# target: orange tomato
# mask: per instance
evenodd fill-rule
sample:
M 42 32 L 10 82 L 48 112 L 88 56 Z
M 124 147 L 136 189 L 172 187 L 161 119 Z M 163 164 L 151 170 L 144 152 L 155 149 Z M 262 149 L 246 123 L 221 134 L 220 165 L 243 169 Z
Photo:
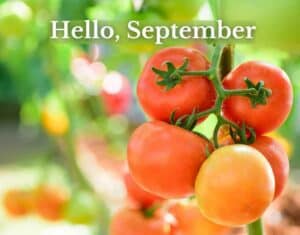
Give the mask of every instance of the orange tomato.
M 196 180 L 195 189 L 196 197 L 202 214 L 215 223 L 227 226 L 238 226 L 250 223 L 258 219 L 273 200 L 275 189 L 275 181 L 271 166 L 263 155 L 258 151 L 252 147 L 245 145 L 230 145 L 218 149 L 211 154 L 201 167 Z
M 67 202 L 67 194 L 60 189 L 48 186 L 42 186 L 36 190 L 35 195 L 35 208 L 37 213 L 42 217 L 48 220 L 57 220 L 61 219 L 63 213 L 63 209 Z
M 160 214 L 156 214 L 149 218 L 145 217 L 141 210 L 123 209 L 113 216 L 112 221 L 110 227 L 110 231 L 109 235 L 170 235 L 170 225 L 168 225 Z
M 281 145 L 271 138 L 266 136 L 260 136 L 256 138 L 256 140 L 251 146 L 261 152 L 271 165 L 274 174 L 275 180 L 275 194 L 274 198 L 277 198 L 282 192 L 288 178 L 289 170 L 289 162 L 288 157 L 286 153 Z
M 199 208 L 195 205 L 191 204 L 187 205 L 181 204 L 174 204 L 168 211 L 176 218 L 176 222 L 172 228 L 172 235 L 222 235 L 226 234 L 230 229 L 227 227 L 216 224 L 210 221 L 201 215 Z
M 33 196 L 31 192 L 17 189 L 13 189 L 6 192 L 3 200 L 4 206 L 9 215 L 14 216 L 22 216 L 27 214 L 31 212 L 33 208 Z

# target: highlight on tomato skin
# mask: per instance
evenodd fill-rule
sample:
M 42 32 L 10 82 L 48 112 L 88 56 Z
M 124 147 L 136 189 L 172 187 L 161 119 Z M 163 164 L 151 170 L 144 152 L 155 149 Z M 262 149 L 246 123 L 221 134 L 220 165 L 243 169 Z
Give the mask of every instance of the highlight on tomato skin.
M 269 163 L 263 155 L 256 149 L 247 145 L 236 144 L 219 148 L 213 152 L 201 167 L 196 180 L 195 187 L 195 193 L 201 213 L 210 220 L 218 224 L 226 226 L 239 226 L 251 223 L 261 217 L 274 198 L 275 186 L 275 181 L 273 172 Z
M 254 61 L 249 61 L 239 65 L 228 74 L 223 81 L 224 88 L 229 90 L 246 88 L 245 78 L 247 78 L 254 83 L 258 83 L 260 81 L 264 81 L 264 87 L 271 90 L 271 96 L 267 98 L 267 103 L 262 105 L 256 105 L 256 107 L 252 106 L 248 97 L 234 96 L 229 97 L 224 101 L 222 110 L 225 117 L 234 122 L 240 124 L 244 123 L 255 130 L 257 135 L 261 135 L 272 131 L 281 126 L 286 119 L 291 109 L 293 101 L 293 95 L 292 86 L 288 76 L 284 71 L 277 67 L 262 62 Z
M 139 186 L 134 180 L 130 174 L 129 172 L 126 172 L 123 177 L 124 177 L 124 180 L 127 192 L 129 197 L 142 208 L 147 208 L 154 205 L 155 204 L 162 203 L 164 199 L 146 191 Z
M 205 139 L 182 128 L 159 121 L 151 121 L 143 124 L 136 129 L 129 140 L 127 151 L 127 159 L 130 172 L 135 181 L 146 190 L 165 199 L 172 198 L 180 198 L 189 196 L 194 193 L 194 183 L 198 172 L 202 164 L 205 160 L 207 151 L 212 149 L 211 144 Z
M 170 235 L 170 226 L 165 220 L 162 214 L 158 213 L 154 213 L 152 216 L 148 217 L 145 216 L 142 210 L 124 208 L 117 212 L 112 218 L 109 235 L 155 235 Z
M 190 48 L 182 48 L 170 47 L 159 51 L 150 58 L 143 69 L 138 82 L 137 89 L 137 94 L 140 104 L 145 112 L 150 118 L 167 122 L 169 122 L 171 113 L 175 111 L 175 119 L 186 114 L 191 114 L 193 110 L 202 111 L 208 109 L 214 105 L 216 95 L 215 90 L 211 82 L 206 77 L 200 76 L 183 76 L 181 82 L 171 89 L 166 90 L 166 87 L 156 84 L 161 78 L 156 73 L 152 71 L 153 67 L 164 70 L 166 69 L 166 62 L 172 62 L 176 68 L 182 66 L 184 59 L 188 59 L 188 65 L 187 70 L 207 70 L 210 66 L 208 61 L 201 51 Z

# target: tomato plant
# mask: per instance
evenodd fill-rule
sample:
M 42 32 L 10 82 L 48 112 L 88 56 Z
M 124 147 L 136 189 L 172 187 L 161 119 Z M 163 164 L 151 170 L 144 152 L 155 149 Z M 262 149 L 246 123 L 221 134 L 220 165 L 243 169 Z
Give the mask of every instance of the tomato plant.
M 231 90 L 236 89 L 246 88 L 245 78 L 246 78 L 255 83 L 262 81 L 264 82 L 264 86 L 271 91 L 271 95 L 267 99 L 266 104 L 259 104 L 254 106 L 247 97 L 235 96 L 228 97 L 223 104 L 223 112 L 225 117 L 239 124 L 244 123 L 253 128 L 254 128 L 257 134 L 261 134 L 269 132 L 279 127 L 286 119 L 291 109 L 293 99 L 291 83 L 285 72 L 278 68 L 264 63 L 253 61 L 247 62 L 240 65 L 231 72 L 223 81 L 224 88 Z
M 147 235 L 168 235 L 170 232 L 170 226 L 166 223 L 161 215 L 154 215 L 151 217 L 146 217 L 141 210 L 123 209 L 114 215 L 111 222 L 109 235 L 142 235 L 140 234 Z
M 146 208 L 151 206 L 156 203 L 160 203 L 163 199 L 153 194 L 148 192 L 143 189 L 138 185 L 136 183 L 130 174 L 130 173 L 127 172 L 124 176 L 124 180 L 127 192 L 129 197 L 139 204 L 142 208 Z
M 140 102 L 146 113 L 153 118 L 161 120 L 144 123 L 136 129 L 129 141 L 127 155 L 129 168 L 134 179 L 142 188 L 165 198 L 178 198 L 188 196 L 194 192 L 198 202 L 201 214 L 213 224 L 218 224 L 224 226 L 237 226 L 248 224 L 248 230 L 250 235 L 262 235 L 263 231 L 260 217 L 273 200 L 279 195 L 286 181 L 288 170 L 288 161 L 285 152 L 277 143 L 261 134 L 273 130 L 281 125 L 285 120 L 291 108 L 293 96 L 290 81 L 286 74 L 279 68 L 256 61 L 247 62 L 240 65 L 232 71 L 232 46 L 216 45 L 211 64 L 205 69 L 192 71 L 189 67 L 192 61 L 182 54 L 177 58 L 178 54 L 174 53 L 172 59 L 167 60 L 164 53 L 175 49 L 173 48 L 165 49 L 157 53 L 149 60 L 144 69 L 138 85 L 138 94 Z M 205 108 L 193 107 L 193 111 L 183 112 L 179 109 L 174 109 L 174 97 L 168 96 L 163 92 L 176 92 L 178 96 L 185 95 L 184 83 L 197 76 L 201 79 L 206 78 L 212 87 L 210 94 L 214 96 L 212 104 Z M 198 121 L 210 114 L 216 115 L 216 122 L 212 135 L 212 141 L 208 139 L 200 133 L 192 133 Z M 189 227 L 179 216 L 178 228 L 173 228 L 175 234 L 198 231 L 187 213 Z M 182 106 L 191 110 L 192 104 L 186 101 Z M 192 182 L 196 184 L 194 190 L 190 187 Z M 154 109 L 158 103 L 161 110 Z M 179 59 L 174 65 L 173 58 Z M 154 99 L 147 99 L 148 94 Z M 165 67 L 160 66 L 165 61 Z M 189 94 L 194 93 L 191 88 Z
M 146 190 L 164 198 L 178 198 L 190 195 L 194 192 L 194 180 L 201 165 L 206 158 L 206 153 L 210 148 L 208 141 L 200 137 L 181 128 L 159 121 L 151 121 L 142 125 L 135 130 L 129 141 L 127 155 L 130 172 L 136 182 Z
M 287 154 L 281 145 L 271 138 L 266 136 L 260 136 L 255 139 L 257 140 L 251 145 L 251 146 L 255 148 L 263 154 L 264 156 L 269 162 L 272 168 L 275 178 L 275 198 L 276 198 L 280 195 L 283 190 L 288 177 L 289 171 L 289 162 Z
M 150 58 L 144 68 L 138 82 L 137 91 L 138 98 L 141 105 L 144 110 L 151 118 L 164 121 L 168 121 L 172 112 L 176 111 L 176 117 L 192 113 L 194 109 L 201 111 L 209 108 L 214 105 L 215 97 L 215 92 L 212 83 L 205 77 L 197 75 L 183 78 L 178 80 L 175 79 L 167 80 L 160 79 L 158 75 L 151 69 L 154 67 L 159 69 L 163 69 L 167 67 L 168 62 L 172 63 L 177 67 L 181 65 L 184 61 L 184 59 L 188 59 L 189 63 L 186 69 L 189 70 L 204 70 L 209 68 L 209 63 L 203 54 L 199 50 L 184 48 L 168 48 L 159 51 Z M 167 86 L 163 88 L 162 83 Z
M 250 223 L 258 219 L 273 200 L 275 189 L 275 181 L 271 166 L 262 154 L 253 148 L 246 145 L 231 145 L 220 148 L 213 152 L 200 169 L 195 186 L 195 190 L 200 209 L 203 214 L 212 221 L 219 224 L 230 226 L 237 226 Z
M 169 211 L 175 218 L 176 220 L 172 228 L 172 235 L 198 235 L 202 234 L 209 235 L 225 235 L 229 231 L 229 227 L 222 226 L 214 223 L 202 216 L 197 206 L 192 204 L 176 204 L 172 205 Z

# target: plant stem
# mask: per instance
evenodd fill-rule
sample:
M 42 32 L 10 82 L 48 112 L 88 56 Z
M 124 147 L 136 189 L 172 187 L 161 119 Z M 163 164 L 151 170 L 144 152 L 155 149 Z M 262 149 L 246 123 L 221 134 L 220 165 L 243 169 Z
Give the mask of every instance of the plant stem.
M 259 219 L 258 220 L 252 223 L 247 225 L 247 227 L 248 235 L 263 235 L 263 228 L 262 221 L 263 220 Z

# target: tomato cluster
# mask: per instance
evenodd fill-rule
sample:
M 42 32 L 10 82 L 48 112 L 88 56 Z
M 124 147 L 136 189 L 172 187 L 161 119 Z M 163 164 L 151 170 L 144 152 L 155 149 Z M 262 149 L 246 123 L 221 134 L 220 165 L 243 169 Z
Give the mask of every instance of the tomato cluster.
M 99 219 L 101 219 L 101 213 L 102 205 L 100 205 L 98 200 L 93 193 L 85 190 L 77 190 L 73 192 L 71 196 L 61 188 L 47 185 L 42 185 L 31 190 L 19 189 L 12 189 L 7 191 L 4 196 L 3 201 L 4 207 L 9 215 L 13 217 L 20 217 L 35 213 L 44 219 L 50 221 L 55 221 L 63 219 L 75 224 L 90 224 L 95 222 Z
M 219 72 L 222 65 L 220 61 L 222 50 L 212 58 L 211 64 L 200 51 L 194 49 L 180 48 L 167 48 L 156 53 L 148 61 L 144 68 L 138 83 L 137 90 L 138 99 L 145 112 L 152 120 L 143 124 L 136 129 L 129 140 L 127 152 L 127 157 L 130 173 L 136 184 L 144 190 L 165 199 L 185 198 L 196 194 L 199 212 L 212 223 L 224 226 L 238 226 L 251 223 L 260 218 L 263 213 L 273 200 L 279 196 L 283 189 L 288 177 L 289 167 L 288 157 L 281 145 L 271 138 L 263 135 L 276 129 L 285 121 L 292 107 L 292 88 L 289 78 L 281 69 L 271 65 L 256 61 L 245 62 L 236 67 L 224 78 L 220 77 Z M 193 132 L 193 127 L 204 119 L 208 114 L 215 114 L 218 118 L 213 141 L 208 139 L 200 133 Z M 224 126 L 228 126 L 227 132 L 221 133 Z
M 27 215 L 31 213 L 35 213 L 39 215 L 44 219 L 54 221 L 60 219 L 62 216 L 62 211 L 64 206 L 67 201 L 67 194 L 60 189 L 55 188 L 51 186 L 44 185 L 32 190 L 13 189 L 6 192 L 3 200 L 4 206 L 9 215 L 16 217 L 23 216 Z

